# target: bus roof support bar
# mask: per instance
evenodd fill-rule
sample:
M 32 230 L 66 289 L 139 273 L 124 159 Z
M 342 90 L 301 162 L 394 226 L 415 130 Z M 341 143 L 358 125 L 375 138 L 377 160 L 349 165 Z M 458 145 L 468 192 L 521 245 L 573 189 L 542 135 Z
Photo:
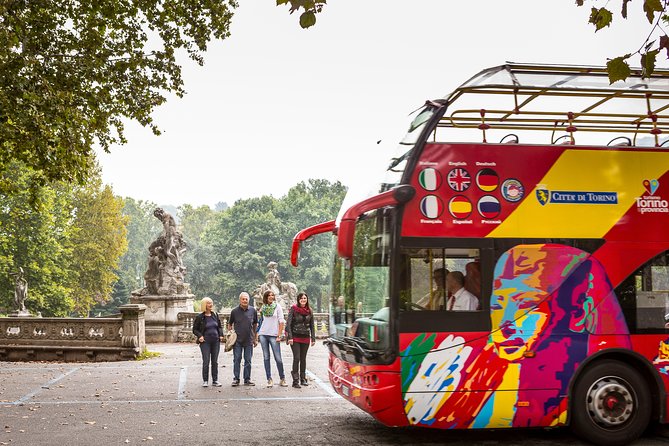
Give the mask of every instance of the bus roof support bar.
M 355 231 L 355 225 L 359 217 L 367 212 L 389 206 L 406 203 L 415 195 L 415 189 L 411 186 L 405 184 L 364 200 L 353 206 L 347 210 L 340 221 L 338 233 L 337 248 L 339 256 L 345 259 L 352 260 Z
M 304 229 L 300 231 L 294 236 L 292 245 L 291 256 L 291 263 L 294 267 L 298 267 L 298 257 L 301 243 L 314 235 L 327 232 L 332 232 L 336 229 L 335 220 L 320 223 Z

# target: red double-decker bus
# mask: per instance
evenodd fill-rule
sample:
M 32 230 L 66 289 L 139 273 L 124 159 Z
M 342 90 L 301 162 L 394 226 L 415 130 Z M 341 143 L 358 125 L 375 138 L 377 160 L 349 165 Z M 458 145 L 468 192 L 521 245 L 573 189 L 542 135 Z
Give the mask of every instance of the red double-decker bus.
M 669 338 L 669 149 L 662 146 L 669 122 L 669 71 L 657 70 L 649 80 L 636 71 L 625 81 L 610 85 L 604 68 L 573 66 L 543 66 L 511 63 L 482 71 L 443 99 L 428 101 L 416 114 L 396 152 L 388 155 L 386 171 L 364 195 L 351 189 L 336 220 L 302 230 L 294 238 L 292 260 L 296 266 L 301 242 L 318 233 L 333 233 L 336 238 L 331 302 L 332 334 L 328 341 L 330 382 L 339 394 L 386 425 L 452 429 L 569 426 L 580 436 L 596 444 L 621 445 L 639 437 L 651 422 L 668 421 Z

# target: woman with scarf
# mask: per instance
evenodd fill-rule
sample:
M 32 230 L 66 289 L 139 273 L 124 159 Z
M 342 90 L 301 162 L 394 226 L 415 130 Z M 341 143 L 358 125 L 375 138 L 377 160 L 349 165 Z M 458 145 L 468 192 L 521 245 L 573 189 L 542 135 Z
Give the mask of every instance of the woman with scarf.
M 285 379 L 284 370 L 281 354 L 280 345 L 280 341 L 283 335 L 285 321 L 282 308 L 275 302 L 275 295 L 273 291 L 267 290 L 263 295 L 263 305 L 260 310 L 262 321 L 261 327 L 258 332 L 259 340 L 262 348 L 268 388 L 273 387 L 273 381 L 271 373 L 270 346 L 272 350 L 279 374 L 280 382 L 280 386 L 285 387 L 287 386 Z
M 306 370 L 306 357 L 309 346 L 315 345 L 315 334 L 313 313 L 310 308 L 307 294 L 302 292 L 297 295 L 297 304 L 293 305 L 289 312 L 286 329 L 287 335 L 287 342 L 291 347 L 293 354 L 293 364 L 291 373 L 293 380 L 292 386 L 296 388 L 308 385 L 305 374 Z

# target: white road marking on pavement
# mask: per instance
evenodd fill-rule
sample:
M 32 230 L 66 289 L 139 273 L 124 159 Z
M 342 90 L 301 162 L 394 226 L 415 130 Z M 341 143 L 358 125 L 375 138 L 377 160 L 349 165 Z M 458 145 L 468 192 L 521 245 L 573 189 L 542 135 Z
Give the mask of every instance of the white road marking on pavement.
M 48 389 L 52 385 L 69 375 L 79 370 L 79 366 L 75 368 L 73 368 L 57 377 L 42 385 L 40 387 L 25 395 L 23 397 L 11 404 L 19 404 L 24 403 L 31 398 L 40 392 L 44 389 Z
M 260 402 L 267 401 L 284 401 L 288 402 L 293 401 L 322 400 L 331 400 L 336 398 L 329 396 L 307 396 L 303 397 L 250 397 L 210 399 L 197 399 L 165 400 L 160 399 L 142 400 L 121 400 L 99 401 L 80 400 L 66 401 L 61 400 L 55 401 L 28 401 L 21 403 L 25 405 L 66 405 L 70 404 L 93 405 L 98 405 L 102 404 L 109 405 L 126 404 L 130 403 L 134 404 L 149 403 L 194 403 L 229 402 L 244 401 L 249 402 L 256 401 Z M 20 404 L 17 402 L 12 403 L 0 403 L 0 408 Z
M 329 383 L 327 383 L 323 382 L 320 378 L 308 370 L 305 370 L 306 374 L 324 390 L 332 397 L 339 398 L 341 398 L 341 396 L 335 392 L 332 388 Z
M 185 389 L 187 378 L 188 372 L 187 367 L 182 367 L 180 372 L 177 399 L 182 401 L 185 397 Z

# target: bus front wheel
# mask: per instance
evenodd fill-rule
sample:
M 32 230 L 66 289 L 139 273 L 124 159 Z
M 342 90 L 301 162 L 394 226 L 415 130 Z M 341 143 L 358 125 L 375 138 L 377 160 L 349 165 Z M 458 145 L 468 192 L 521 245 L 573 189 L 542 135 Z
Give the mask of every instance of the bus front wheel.
M 618 361 L 608 360 L 597 363 L 586 370 L 576 383 L 572 401 L 571 429 L 579 436 L 598 445 L 614 446 L 627 444 L 642 435 L 649 423 L 651 415 L 651 397 L 650 392 L 642 376 L 636 370 Z

